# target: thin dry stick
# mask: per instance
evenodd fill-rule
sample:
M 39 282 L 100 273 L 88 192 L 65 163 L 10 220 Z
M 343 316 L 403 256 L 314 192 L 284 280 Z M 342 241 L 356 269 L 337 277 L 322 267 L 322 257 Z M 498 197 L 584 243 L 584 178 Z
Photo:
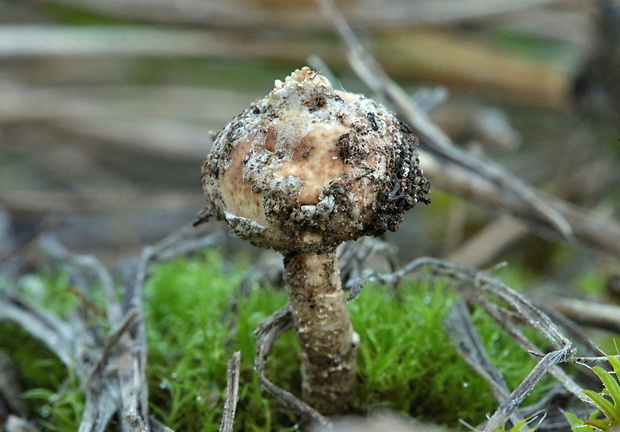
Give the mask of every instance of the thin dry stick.
M 474 301 L 487 312 L 514 341 L 532 355 L 539 357 L 543 357 L 542 351 L 538 347 L 522 334 L 522 332 L 512 323 L 511 319 L 514 314 L 482 297 L 479 297 Z M 583 395 L 583 389 L 560 368 L 553 366 L 550 370 L 551 375 L 575 396 L 583 402 L 591 404 L 591 401 Z
M 502 308 L 485 299 L 484 294 L 489 294 L 506 302 L 517 311 L 521 320 L 525 320 L 526 324 L 537 329 L 551 341 L 558 349 L 544 356 L 534 369 L 500 406 L 492 418 L 492 424 L 485 429 L 491 432 L 491 428 L 503 423 L 514 411 L 522 401 L 525 396 L 548 369 L 561 382 L 564 387 L 585 402 L 589 402 L 582 394 L 582 389 L 555 364 L 577 359 L 573 356 L 574 350 L 569 340 L 564 337 L 550 319 L 523 296 L 515 292 L 495 278 L 477 270 L 431 258 L 421 258 L 411 262 L 399 270 L 391 274 L 377 274 L 371 271 L 364 272 L 363 277 L 381 282 L 391 282 L 395 280 L 399 280 L 407 274 L 426 266 L 432 275 L 447 277 L 466 283 L 461 285 L 461 290 L 471 298 L 473 302 L 482 306 L 500 325 L 515 340 L 525 349 L 530 351 L 539 352 L 535 345 L 522 335 L 506 317 L 502 312 Z
M 446 331 L 449 334 L 459 353 L 464 360 L 486 381 L 499 404 L 504 402 L 509 399 L 510 392 L 501 372 L 494 367 L 487 354 L 479 334 L 471 319 L 467 304 L 463 298 L 452 307 L 444 320 Z M 515 425 L 525 417 L 516 409 L 510 416 L 511 420 Z
M 131 414 L 133 408 L 133 404 L 139 402 L 139 412 L 141 415 L 141 421 L 147 424 L 149 420 L 148 399 L 148 386 L 146 374 L 147 358 L 147 346 L 146 327 L 144 319 L 140 319 L 131 335 L 133 341 L 134 347 L 132 351 L 133 381 L 136 385 L 137 398 L 129 408 Z M 132 309 L 138 311 L 144 311 L 145 307 L 143 298 L 144 288 L 147 278 L 147 269 L 153 260 L 154 252 L 154 247 L 145 247 L 142 252 L 138 265 L 133 278 L 130 278 L 125 287 L 125 313 L 128 314 Z
M 519 314 L 524 318 L 530 326 L 538 330 L 544 335 L 558 348 L 563 348 L 571 345 L 571 341 L 564 336 L 548 316 L 535 306 L 523 295 L 516 292 L 495 278 L 479 272 L 479 284 L 477 288 L 481 292 L 486 292 L 506 302 L 516 309 Z
M 80 390 L 84 390 L 91 385 L 94 377 L 100 374 L 111 356 L 114 349 L 116 349 L 121 339 L 127 331 L 136 325 L 139 317 L 136 310 L 133 310 L 126 314 L 123 320 L 116 330 L 112 331 L 106 338 L 101 354 L 80 386 Z
M 522 382 L 511 394 L 509 398 L 503 403 L 500 406 L 489 420 L 483 432 L 494 432 L 500 429 L 510 415 L 516 410 L 523 400 L 545 373 L 553 366 L 559 363 L 566 362 L 571 357 L 571 346 L 551 352 L 544 356 L 542 360 L 538 362 L 534 368 Z
M 116 292 L 114 286 L 113 278 L 103 264 L 95 257 L 91 255 L 87 255 L 73 254 L 66 250 L 57 240 L 50 236 L 47 236 L 40 239 L 40 248 L 55 258 L 61 261 L 66 261 L 77 267 L 82 268 L 92 273 L 98 280 L 102 287 L 106 302 L 106 311 L 109 323 L 118 323 L 122 318 L 122 314 L 119 300 Z
M 500 371 L 493 366 L 487 354 L 481 339 L 472 321 L 465 301 L 461 299 L 459 302 L 452 307 L 446 316 L 444 323 L 446 329 L 462 358 L 486 381 L 498 402 L 501 403 L 507 399 L 510 393 L 507 385 Z
M 579 323 L 611 331 L 611 332 L 620 333 L 620 307 L 612 305 L 592 302 L 575 299 L 561 298 L 546 298 L 537 300 L 540 304 L 558 311 L 567 317 Z
M 219 432 L 233 432 L 234 421 L 238 399 L 239 378 L 240 370 L 240 359 L 241 353 L 237 350 L 228 362 L 226 395 L 223 413 L 221 422 Z
M 280 335 L 293 328 L 293 319 L 290 306 L 288 304 L 261 323 L 255 332 L 257 340 L 257 349 L 255 359 L 255 368 L 262 386 L 285 406 L 290 409 L 305 420 L 317 422 L 322 425 L 329 425 L 329 421 L 316 410 L 289 392 L 286 391 L 273 384 L 265 375 L 265 368 L 267 359 L 276 340 Z
M 92 329 L 93 324 L 80 314 L 72 314 L 68 323 L 37 309 L 16 294 L 4 293 L 0 296 L 0 318 L 14 321 L 45 344 L 69 367 L 75 370 L 77 376 L 86 392 L 86 404 L 78 432 L 103 432 L 114 414 L 119 413 L 122 432 L 148 431 L 151 423 L 148 413 L 148 398 L 145 372 L 146 362 L 146 339 L 144 330 L 142 293 L 147 268 L 152 255 L 150 248 L 146 248 L 131 280 L 126 289 L 122 307 L 113 285 L 112 279 L 105 267 L 96 258 L 71 254 L 53 240 L 47 238 L 41 247 L 53 257 L 94 273 L 99 286 L 104 290 L 109 327 L 117 329 L 108 333 L 106 341 L 102 342 L 99 334 L 105 334 L 105 329 Z M 112 321 L 118 312 L 118 321 Z

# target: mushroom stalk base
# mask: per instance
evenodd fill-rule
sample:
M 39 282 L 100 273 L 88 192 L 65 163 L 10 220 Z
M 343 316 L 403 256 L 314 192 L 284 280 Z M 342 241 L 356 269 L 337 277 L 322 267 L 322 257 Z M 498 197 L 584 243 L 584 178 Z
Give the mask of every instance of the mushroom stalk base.
M 356 381 L 356 355 L 359 338 L 353 330 L 341 285 L 335 250 L 325 253 L 289 252 L 284 255 L 284 279 L 290 299 L 291 307 L 301 351 L 302 398 L 325 416 L 350 413 L 353 407 L 353 388 Z

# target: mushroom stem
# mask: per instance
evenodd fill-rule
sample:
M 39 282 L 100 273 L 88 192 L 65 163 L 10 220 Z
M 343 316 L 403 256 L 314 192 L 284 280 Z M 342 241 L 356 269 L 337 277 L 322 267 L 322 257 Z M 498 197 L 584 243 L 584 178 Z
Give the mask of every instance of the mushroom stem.
M 303 252 L 288 252 L 284 254 L 284 280 L 289 296 L 298 339 L 301 347 L 302 398 L 324 415 L 345 414 L 353 409 L 353 389 L 356 379 L 356 353 L 360 338 L 353 330 L 342 291 L 335 248 L 325 253 Z

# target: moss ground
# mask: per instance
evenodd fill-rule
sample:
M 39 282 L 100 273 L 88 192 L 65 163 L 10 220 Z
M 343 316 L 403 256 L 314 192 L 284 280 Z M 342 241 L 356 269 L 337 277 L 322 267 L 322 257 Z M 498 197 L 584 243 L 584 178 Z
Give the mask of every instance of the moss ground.
M 224 263 L 215 251 L 192 259 L 180 259 L 154 267 L 146 288 L 150 397 L 152 414 L 175 431 L 218 430 L 223 403 L 227 359 L 239 349 L 242 357 L 240 397 L 235 430 L 252 431 L 284 430 L 295 427 L 295 420 L 277 402 L 270 399 L 261 388 L 253 371 L 255 343 L 252 333 L 258 324 L 286 303 L 286 295 L 281 289 L 255 286 L 243 300 L 233 295 L 246 270 L 246 265 L 231 265 Z M 396 293 L 387 287 L 372 285 L 366 287 L 360 297 L 349 305 L 354 326 L 362 340 L 359 361 L 360 384 L 357 399 L 363 409 L 384 407 L 431 422 L 457 427 L 459 419 L 475 425 L 494 409 L 495 403 L 486 385 L 459 357 L 443 329 L 443 316 L 458 297 L 446 283 L 428 281 L 419 283 L 404 283 Z M 78 383 L 52 355 L 22 333 L 15 344 L 15 329 L 3 324 L 0 330 L 0 347 L 15 359 L 26 396 L 37 417 L 43 417 L 46 430 L 63 431 L 77 430 L 83 401 L 77 390 Z M 493 360 L 500 367 L 511 387 L 516 386 L 534 364 L 530 358 L 501 334 L 494 324 L 480 313 L 476 313 L 475 319 Z M 270 378 L 285 389 L 298 393 L 299 365 L 294 334 L 290 332 L 278 340 L 268 363 Z M 75 301 L 75 294 L 68 290 L 66 277 L 44 275 L 39 280 L 60 310 Z M 538 385 L 539 394 L 551 382 Z

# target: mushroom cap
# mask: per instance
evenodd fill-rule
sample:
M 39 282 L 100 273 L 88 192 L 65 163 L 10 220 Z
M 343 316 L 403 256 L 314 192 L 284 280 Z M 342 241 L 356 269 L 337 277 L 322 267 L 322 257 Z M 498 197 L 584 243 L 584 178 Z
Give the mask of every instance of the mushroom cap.
M 334 90 L 326 78 L 306 67 L 296 71 L 283 82 L 276 81 L 274 90 L 232 120 L 215 138 L 213 147 L 202 168 L 202 181 L 207 201 L 205 216 L 214 215 L 227 221 L 236 234 L 257 246 L 284 251 L 317 251 L 330 249 L 341 242 L 397 229 L 405 212 L 419 201 L 428 202 L 429 184 L 420 169 L 416 151 L 417 140 L 412 131 L 383 106 L 362 96 Z

